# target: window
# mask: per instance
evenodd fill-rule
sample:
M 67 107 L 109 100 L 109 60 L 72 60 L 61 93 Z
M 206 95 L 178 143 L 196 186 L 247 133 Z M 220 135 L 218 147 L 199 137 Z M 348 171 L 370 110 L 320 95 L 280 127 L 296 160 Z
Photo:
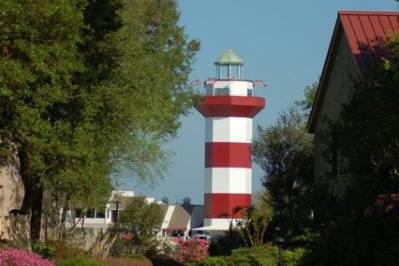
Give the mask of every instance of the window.
M 217 65 L 216 70 L 217 73 L 216 74 L 219 79 L 241 79 L 242 73 L 242 66 L 237 64 L 225 64 L 221 65 Z
M 96 218 L 105 218 L 105 214 L 104 211 L 97 211 L 96 214 Z
M 252 89 L 248 89 L 247 92 L 247 96 L 253 96 L 253 90 Z
M 240 66 L 238 65 L 232 65 L 231 67 L 231 71 L 230 75 L 232 79 L 240 79 Z
M 75 209 L 75 216 L 76 218 L 80 218 L 80 217 L 82 214 L 82 209 Z
M 229 88 L 227 87 L 225 88 L 216 88 L 215 91 L 215 95 L 229 95 Z
M 228 77 L 229 66 L 227 65 L 221 65 L 220 68 L 219 72 L 220 78 L 221 79 L 227 79 Z
M 86 218 L 95 218 L 95 209 L 88 209 L 86 214 Z

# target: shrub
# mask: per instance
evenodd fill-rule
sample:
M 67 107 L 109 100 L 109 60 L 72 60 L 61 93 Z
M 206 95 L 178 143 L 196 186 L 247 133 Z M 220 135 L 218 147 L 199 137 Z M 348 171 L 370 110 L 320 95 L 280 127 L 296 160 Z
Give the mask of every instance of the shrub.
M 220 256 L 218 257 L 210 257 L 203 261 L 192 265 L 199 266 L 232 266 L 234 265 L 228 257 L 224 257 Z
M 175 254 L 175 258 L 177 262 L 183 263 L 192 262 L 198 262 L 204 260 L 208 255 L 208 244 L 206 240 L 198 240 L 194 239 L 196 240 L 179 240 L 177 244 L 177 249 Z
M 39 255 L 26 250 L 21 249 L 9 248 L 11 249 L 6 249 L 0 250 L 0 265 L 3 266 L 27 266 L 25 265 L 34 266 L 54 266 L 54 264 L 48 260 L 45 259 L 39 256 Z
M 149 260 L 143 257 L 135 259 L 122 257 L 107 257 L 101 261 L 107 266 L 153 266 L 152 262 Z M 166 266 L 165 264 L 161 264 L 159 265 Z
M 304 248 L 295 248 L 297 249 L 289 250 L 284 250 L 282 253 L 282 259 L 284 263 L 284 265 L 289 266 L 293 266 L 298 265 L 304 256 L 306 251 Z
M 86 256 L 86 252 L 84 250 L 80 249 L 77 247 L 70 244 L 69 245 L 64 242 L 60 241 L 52 241 L 54 242 L 49 242 L 48 245 L 49 249 L 53 251 L 55 253 L 54 254 L 53 258 L 57 265 L 59 261 L 69 258 L 84 257 Z
M 67 258 L 60 261 L 58 265 L 61 266 L 104 266 L 104 264 L 92 258 L 82 257 L 78 257 L 76 258 Z
M 216 241 L 213 241 L 210 243 L 208 251 L 210 256 L 222 256 L 231 255 L 232 251 L 233 250 L 244 246 L 244 243 L 240 234 L 237 230 L 230 230 L 226 233 L 227 234 Z
M 278 262 L 278 249 L 276 246 L 270 245 L 264 245 L 251 248 L 242 248 L 234 250 L 230 256 L 226 256 L 210 257 L 203 261 L 198 263 L 191 264 L 197 266 L 241 266 L 276 266 Z M 282 257 L 283 265 L 288 266 L 293 266 L 298 265 L 303 256 L 305 252 L 304 248 L 299 248 L 291 250 L 282 250 Z
M 32 245 L 32 250 L 36 253 L 43 257 L 44 258 L 48 258 L 46 259 L 53 258 L 55 254 L 55 253 L 54 249 L 46 245 L 45 243 L 41 242 L 36 242 L 36 243 Z
M 267 245 L 263 245 L 250 248 L 241 248 L 233 251 L 231 257 L 232 261 L 240 260 L 242 264 L 233 264 L 236 265 L 266 265 L 270 266 L 275 265 L 278 259 L 278 249 L 274 246 L 269 244 Z
M 155 253 L 158 245 L 158 241 L 156 236 L 159 230 L 160 230 L 159 225 L 162 221 L 162 211 L 160 206 L 154 203 L 148 204 L 144 197 L 134 197 L 131 203 L 128 204 L 120 214 L 119 227 L 121 231 L 120 240 L 125 242 L 126 246 L 126 250 L 136 254 L 147 255 Z

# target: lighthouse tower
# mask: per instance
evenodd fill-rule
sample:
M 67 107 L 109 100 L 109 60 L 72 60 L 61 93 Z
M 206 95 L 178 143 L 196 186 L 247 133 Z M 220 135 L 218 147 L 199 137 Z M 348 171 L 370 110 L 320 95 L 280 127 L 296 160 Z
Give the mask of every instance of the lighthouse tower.
M 233 50 L 229 49 L 215 62 L 216 68 L 216 78 L 210 78 L 205 82 L 206 94 L 196 108 L 205 118 L 206 133 L 205 148 L 205 176 L 204 199 L 204 226 L 200 229 L 216 233 L 228 230 L 231 224 L 242 218 L 242 211 L 236 211 L 251 204 L 252 182 L 252 164 L 251 153 L 252 123 L 253 117 L 265 106 L 265 99 L 253 96 L 254 81 L 243 79 L 243 61 Z

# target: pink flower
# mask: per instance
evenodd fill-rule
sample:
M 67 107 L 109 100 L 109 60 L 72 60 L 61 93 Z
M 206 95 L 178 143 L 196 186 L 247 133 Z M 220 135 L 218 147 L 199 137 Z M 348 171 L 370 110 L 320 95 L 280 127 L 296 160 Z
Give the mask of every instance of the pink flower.
M 121 239 L 125 241 L 129 241 L 133 239 L 133 234 L 130 232 L 126 232 L 122 234 Z
M 196 262 L 204 260 L 208 255 L 208 242 L 205 240 L 199 240 L 193 239 L 195 240 L 179 240 L 178 243 L 178 248 L 176 253 L 175 258 L 178 262 L 184 263 L 191 262 Z
M 10 249 L 6 249 L 0 250 L 0 265 L 3 266 L 54 266 L 54 263 L 51 262 L 39 256 L 39 255 L 29 251 L 21 249 L 9 248 Z

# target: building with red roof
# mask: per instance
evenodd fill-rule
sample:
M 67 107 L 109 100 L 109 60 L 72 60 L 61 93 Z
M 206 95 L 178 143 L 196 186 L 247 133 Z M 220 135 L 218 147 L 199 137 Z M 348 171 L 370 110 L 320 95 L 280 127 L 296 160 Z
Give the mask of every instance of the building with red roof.
M 308 123 L 308 131 L 314 134 L 315 138 L 314 143 L 314 174 L 317 179 L 324 178 L 331 169 L 331 162 L 327 162 L 325 158 L 326 147 L 321 139 L 322 134 L 328 129 L 329 121 L 336 121 L 339 115 L 343 105 L 349 103 L 353 94 L 355 82 L 365 80 L 373 68 L 379 61 L 383 52 L 380 45 L 391 35 L 399 32 L 399 12 L 339 11 L 336 23 L 323 69 Z M 339 160 L 335 158 L 338 164 Z
M 380 48 L 381 43 L 394 33 L 399 33 L 399 12 L 353 11 L 339 11 L 337 20 L 324 66 L 308 124 L 308 128 L 311 133 L 315 133 L 323 107 L 323 103 L 329 100 L 327 95 L 331 94 L 326 92 L 333 90 L 334 83 L 338 82 L 344 86 L 343 90 L 348 90 L 351 85 L 348 79 L 362 79 L 366 77 L 371 69 L 377 62 L 380 57 L 382 52 Z M 342 104 L 339 100 L 335 105 L 340 105 Z

